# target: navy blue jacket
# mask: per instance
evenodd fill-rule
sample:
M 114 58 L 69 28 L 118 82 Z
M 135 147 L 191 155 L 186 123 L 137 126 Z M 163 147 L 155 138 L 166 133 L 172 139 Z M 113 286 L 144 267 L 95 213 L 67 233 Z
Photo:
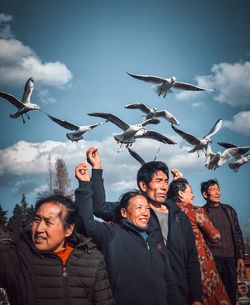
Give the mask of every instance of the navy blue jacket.
M 76 198 L 76 202 L 84 231 L 87 236 L 93 237 L 93 240 L 100 246 L 105 258 L 110 281 L 111 288 L 113 292 L 114 299 L 117 305 L 168 305 L 180 304 L 173 282 L 172 273 L 165 251 L 162 239 L 159 241 L 156 236 L 151 230 L 147 230 L 148 236 L 146 241 L 138 231 L 134 225 L 124 220 L 121 224 L 111 223 L 105 223 L 94 220 L 93 211 L 92 198 L 93 192 L 89 182 L 80 182 L 80 187 L 75 191 Z
M 188 218 L 172 200 L 167 200 L 165 204 L 168 208 L 169 212 L 168 225 L 169 225 L 167 247 L 165 252 L 167 253 L 172 270 L 175 283 L 179 297 L 181 300 L 181 304 L 185 305 L 190 304 L 195 301 L 201 301 L 202 290 L 201 287 L 201 277 L 200 268 L 195 240 L 191 224 Z M 94 215 L 108 221 L 112 220 L 116 207 L 120 204 L 117 202 L 106 202 L 104 185 L 102 175 L 102 170 L 93 169 L 92 174 L 91 185 L 93 192 Z M 151 209 L 151 215 L 149 223 L 149 228 L 154 229 L 154 234 L 160 234 L 162 239 L 162 236 L 158 219 L 153 209 Z

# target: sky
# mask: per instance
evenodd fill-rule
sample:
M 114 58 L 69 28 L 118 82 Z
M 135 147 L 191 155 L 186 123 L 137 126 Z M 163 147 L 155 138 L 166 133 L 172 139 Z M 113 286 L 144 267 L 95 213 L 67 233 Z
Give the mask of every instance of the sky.
M 103 161 L 105 187 L 108 200 L 116 200 L 121 193 L 136 186 L 136 173 L 140 166 L 123 148 L 118 154 L 119 146 L 112 136 L 122 131 L 112 123 L 104 124 L 85 134 L 83 140 L 74 144 L 66 138 L 67 130 L 51 121 L 46 114 L 80 125 L 93 124 L 104 120 L 86 115 L 92 112 L 106 112 L 115 114 L 129 124 L 142 123 L 143 117 L 139 110 L 124 109 L 124 105 L 131 103 L 144 103 L 150 108 L 164 109 L 172 113 L 180 122 L 179 129 L 201 138 L 206 135 L 216 121 L 221 118 L 223 122 L 221 130 L 213 136 L 212 148 L 214 152 L 224 150 L 216 142 L 227 142 L 242 146 L 250 145 L 250 32 L 250 1 L 239 0 L 236 6 L 233 0 L 210 1 L 130 0 L 123 1 L 115 0 L 99 1 L 95 0 L 49 1 L 17 1 L 1 0 L 0 19 L 0 90 L 22 98 L 24 83 L 33 76 L 35 83 L 31 101 L 41 106 L 42 110 L 29 112 L 30 119 L 24 125 L 21 118 L 14 119 L 9 116 L 16 108 L 1 97 L 0 102 L 0 204 L 10 215 L 24 192 L 29 204 L 34 203 L 38 192 L 44 191 L 48 186 L 48 159 L 50 155 L 53 169 L 57 158 L 62 158 L 65 162 L 71 181 L 70 190 L 74 190 L 77 186 L 74 171 L 75 166 L 85 159 L 85 151 L 89 146 L 97 145 Z M 147 139 L 140 139 L 131 147 L 147 161 L 152 161 L 159 147 L 158 160 L 166 162 L 170 169 L 176 166 L 189 181 L 196 197 L 194 203 L 201 206 L 205 203 L 200 193 L 200 182 L 212 178 L 218 179 L 222 193 L 222 202 L 229 203 L 236 209 L 242 226 L 250 226 L 250 187 L 250 162 L 241 167 L 236 174 L 226 164 L 214 171 L 209 170 L 204 166 L 205 158 L 203 154 L 198 158 L 197 153 L 187 153 L 192 147 L 173 131 L 169 122 L 162 120 L 160 124 L 145 127 L 162 133 L 175 141 L 177 145 L 170 145 Z M 214 92 L 191 93 L 176 91 L 165 98 L 157 96 L 150 84 L 132 78 L 125 72 L 166 77 L 175 76 L 177 80 L 210 88 L 217 88 Z

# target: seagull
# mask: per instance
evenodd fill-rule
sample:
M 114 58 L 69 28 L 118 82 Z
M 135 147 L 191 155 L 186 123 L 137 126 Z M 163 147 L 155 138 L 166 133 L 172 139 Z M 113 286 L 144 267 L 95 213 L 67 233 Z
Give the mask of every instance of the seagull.
M 222 152 L 213 153 L 210 145 L 208 144 L 206 148 L 206 152 L 205 154 L 207 159 L 206 164 L 209 170 L 210 169 L 215 169 L 221 166 L 229 160 L 234 158 L 236 163 L 237 161 L 242 159 L 242 161 L 239 161 L 239 164 L 241 164 L 241 165 L 245 163 L 248 161 L 244 162 L 243 157 L 243 155 L 249 151 L 250 147 L 248 146 L 241 146 L 243 147 L 237 146 L 227 148 Z M 233 164 L 232 167 L 234 167 Z M 237 165 L 234 166 L 237 167 Z
M 131 156 L 136 160 L 142 165 L 146 163 L 146 161 L 136 152 L 130 148 L 128 148 L 128 150 Z M 153 160 L 154 161 L 156 161 L 157 158 L 159 153 L 160 148 L 158 148 L 157 152 Z
M 162 117 L 166 119 L 168 121 L 173 124 L 179 125 L 180 124 L 178 120 L 169 112 L 165 110 L 159 110 L 158 112 L 156 108 L 148 108 L 145 104 L 141 103 L 133 103 L 125 106 L 124 107 L 128 109 L 138 109 L 145 113 L 146 113 L 145 119 L 155 118 Z
M 19 110 L 14 113 L 10 114 L 11 119 L 12 118 L 16 118 L 20 116 L 22 117 L 23 123 L 25 123 L 25 121 L 23 115 L 24 114 L 26 115 L 29 120 L 30 118 L 27 113 L 28 111 L 35 110 L 41 110 L 41 108 L 36 104 L 30 102 L 30 98 L 34 87 L 34 81 L 32 77 L 27 80 L 27 81 L 25 85 L 24 90 L 23 96 L 21 101 L 14 96 L 8 93 L 0 91 L 0 97 L 1 97 L 7 100 L 12 104 Z
M 160 121 L 157 119 L 153 119 L 153 118 L 146 120 L 140 124 L 130 125 L 128 124 L 118 117 L 110 113 L 89 113 L 90 116 L 94 116 L 103 118 L 111 122 L 116 125 L 123 130 L 123 133 L 115 135 L 114 136 L 115 140 L 119 143 L 120 143 L 120 149 L 117 151 L 119 152 L 122 147 L 123 143 L 127 149 L 129 147 L 135 142 L 137 138 L 149 138 L 165 143 L 172 144 L 176 144 L 175 142 L 161 134 L 157 132 L 149 130 L 149 131 L 145 130 L 144 126 L 148 125 L 149 124 L 158 124 Z
M 171 90 L 172 88 L 185 90 L 190 91 L 215 91 L 215 89 L 208 89 L 199 87 L 191 84 L 180 82 L 176 82 L 176 78 L 174 76 L 170 78 L 164 78 L 156 76 L 144 75 L 138 75 L 130 73 L 127 72 L 127 74 L 136 79 L 151 83 L 152 83 L 156 86 L 155 90 L 158 95 L 158 96 L 163 95 L 163 97 L 165 97 L 167 93 L 172 91 Z
M 100 125 L 104 124 L 106 122 L 103 122 L 87 126 L 79 126 L 74 124 L 70 122 L 65 120 L 61 120 L 55 117 L 48 114 L 47 115 L 48 117 L 59 125 L 67 129 L 74 131 L 73 133 L 68 133 L 66 134 L 67 138 L 73 142 L 77 142 L 82 139 L 83 139 L 83 137 L 82 135 L 86 132 L 91 130 Z
M 228 164 L 229 168 L 233 170 L 235 172 L 237 172 L 240 166 L 244 165 L 246 163 L 250 160 L 250 154 L 244 155 L 247 151 L 247 149 L 245 152 L 244 147 L 245 149 L 249 148 L 250 150 L 250 147 L 246 146 L 241 146 L 242 149 L 243 150 L 238 153 L 240 154 L 237 154 L 234 156 L 235 160 L 234 162 Z M 223 142 L 218 142 L 216 143 L 223 147 L 227 149 L 232 148 L 238 148 L 240 147 L 234 144 Z M 243 153 L 240 153 L 241 152 Z
M 235 172 L 237 172 L 239 170 L 239 166 L 240 167 L 246 163 L 250 160 L 250 154 L 246 154 L 248 155 L 245 155 L 235 161 L 236 162 L 230 163 L 228 164 L 229 168 L 233 170 Z
M 190 144 L 195 146 L 188 152 L 191 153 L 197 151 L 198 156 L 199 158 L 199 150 L 205 151 L 204 150 L 208 144 L 212 142 L 211 137 L 212 136 L 219 131 L 222 125 L 222 121 L 220 118 L 214 125 L 207 135 L 200 139 L 188 133 L 182 131 L 177 128 L 172 124 L 172 128 L 185 140 Z

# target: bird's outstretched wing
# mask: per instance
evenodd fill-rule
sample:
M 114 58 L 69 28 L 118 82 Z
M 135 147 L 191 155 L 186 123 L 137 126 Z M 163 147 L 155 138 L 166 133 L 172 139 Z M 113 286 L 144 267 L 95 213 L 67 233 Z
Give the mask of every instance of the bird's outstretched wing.
M 147 114 L 151 111 L 150 110 L 145 104 L 141 103 L 131 103 L 133 104 L 129 104 L 125 106 L 124 107 L 128 109 L 138 109 Z
M 159 124 L 160 122 L 160 120 L 159 119 L 151 118 L 152 119 L 148 119 L 142 122 L 141 125 L 144 126 L 148 125 L 149 124 Z
M 89 128 L 92 129 L 100 125 L 102 125 L 106 123 L 107 122 L 101 122 L 91 125 L 89 125 Z
M 173 125 L 171 125 L 175 132 L 179 134 L 180 136 L 190 144 L 193 145 L 198 145 L 200 142 L 200 140 L 194 136 L 188 133 L 184 132 L 177 128 L 172 124 Z
M 186 90 L 191 91 L 213 91 L 216 89 L 208 89 L 200 87 L 190 84 L 182 82 L 175 82 L 174 86 L 175 87 L 173 88 Z
M 239 147 L 237 145 L 229 143 L 223 142 L 217 142 L 217 144 L 227 149 L 228 148 Z
M 135 159 L 142 165 L 146 163 L 140 155 L 130 148 L 128 148 L 128 150 L 131 156 Z
M 179 125 L 180 124 L 178 120 L 169 112 L 165 110 L 159 110 L 161 111 L 156 111 L 155 113 L 155 117 L 161 117 L 165 118 L 165 119 L 173 124 Z
M 0 91 L 0 97 L 1 97 L 7 100 L 13 105 L 17 108 L 20 109 L 24 107 L 25 107 L 24 103 L 23 103 L 18 99 L 14 96 L 4 92 Z
M 209 131 L 207 135 L 203 137 L 203 139 L 209 137 L 209 138 L 220 130 L 222 126 L 222 119 L 219 119 L 214 125 L 210 131 Z
M 149 130 L 150 131 L 146 131 L 143 135 L 138 135 L 138 136 L 136 135 L 133 137 L 138 138 L 148 138 L 156 140 L 165 144 L 177 144 L 174 141 L 167 137 L 157 132 Z
M 48 114 L 47 115 L 51 120 L 55 122 L 59 125 L 67 129 L 74 131 L 79 129 L 79 126 L 76 125 L 64 120 L 61 120 Z
M 22 100 L 22 101 L 24 104 L 30 102 L 30 97 L 34 88 L 34 81 L 32 77 L 30 78 L 29 78 L 25 84 L 24 89 Z
M 123 121 L 123 120 L 116 116 L 110 113 L 90 113 L 87 115 L 93 116 L 100 117 L 105 119 L 111 122 L 121 128 L 121 129 L 125 131 L 126 130 L 129 128 L 129 125 Z
M 160 77 L 147 75 L 138 75 L 127 72 L 127 74 L 136 79 L 151 83 L 156 84 L 161 84 L 167 80 L 165 79 Z

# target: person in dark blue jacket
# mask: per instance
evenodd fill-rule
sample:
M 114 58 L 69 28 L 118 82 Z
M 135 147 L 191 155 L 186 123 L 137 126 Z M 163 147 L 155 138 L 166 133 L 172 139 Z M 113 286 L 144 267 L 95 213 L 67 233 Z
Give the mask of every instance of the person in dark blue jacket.
M 75 173 L 76 177 L 79 181 L 79 187 L 75 192 L 76 205 L 77 205 L 85 234 L 90 237 L 100 246 L 105 258 L 110 281 L 111 288 L 113 292 L 114 299 L 117 305 L 167 305 L 181 304 L 176 293 L 171 274 L 171 269 L 166 255 L 164 249 L 165 245 L 162 239 L 157 240 L 157 235 L 147 227 L 150 216 L 150 206 L 145 195 L 138 190 L 129 191 L 122 196 L 116 214 L 116 222 L 106 223 L 94 220 L 92 200 L 93 192 L 90 185 L 90 179 L 86 162 L 84 162 L 76 167 Z
M 153 161 L 144 164 L 139 170 L 137 174 L 137 183 L 140 190 L 147 196 L 151 209 L 151 216 L 149 220 L 149 228 L 153 230 L 155 234 L 159 234 L 164 240 L 166 247 L 164 252 L 168 255 L 173 274 L 174 280 L 177 290 L 182 305 L 200 305 L 202 296 L 200 267 L 198 257 L 194 236 L 190 222 L 186 215 L 180 209 L 173 200 L 167 200 L 168 182 L 169 172 L 166 164 L 158 161 Z M 90 147 L 86 153 L 88 162 L 92 165 L 92 170 L 91 187 L 93 191 L 93 204 L 95 216 L 99 217 L 107 221 L 112 221 L 118 202 L 106 202 L 104 184 L 103 184 L 101 159 L 97 147 Z

